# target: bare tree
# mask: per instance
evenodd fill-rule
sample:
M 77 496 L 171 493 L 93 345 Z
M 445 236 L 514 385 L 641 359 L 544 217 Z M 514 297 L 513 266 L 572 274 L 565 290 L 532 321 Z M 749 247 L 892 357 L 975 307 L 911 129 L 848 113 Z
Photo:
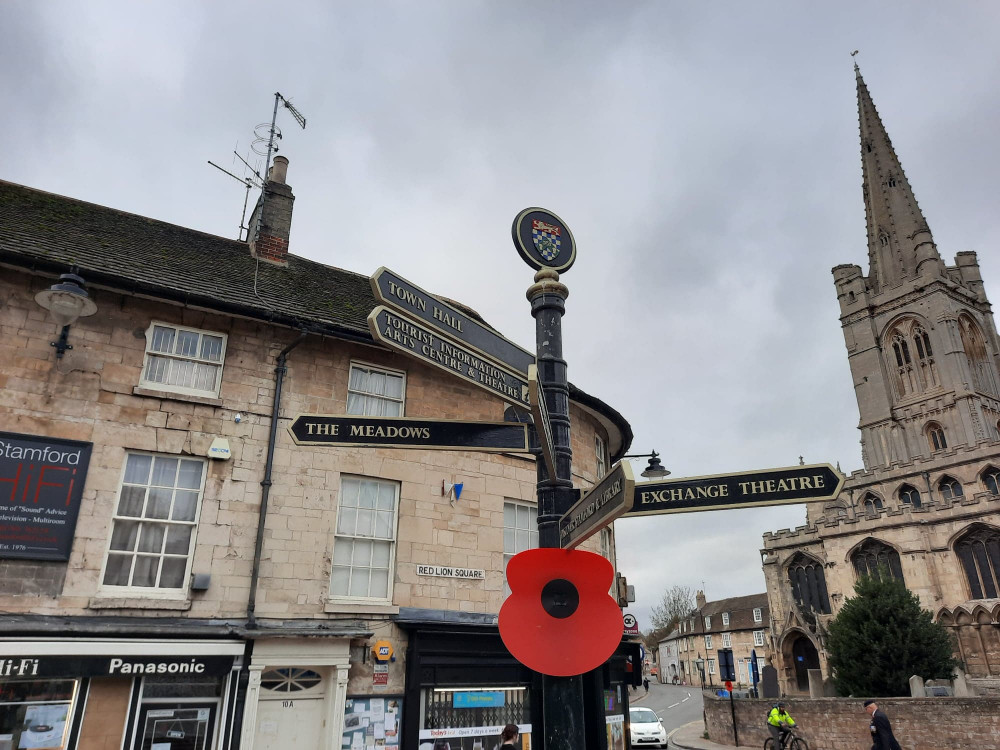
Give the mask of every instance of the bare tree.
M 659 603 L 652 608 L 651 615 L 651 623 L 654 630 L 665 630 L 670 631 L 682 619 L 688 616 L 695 607 L 695 595 L 692 589 L 687 586 L 675 585 L 664 592 Z

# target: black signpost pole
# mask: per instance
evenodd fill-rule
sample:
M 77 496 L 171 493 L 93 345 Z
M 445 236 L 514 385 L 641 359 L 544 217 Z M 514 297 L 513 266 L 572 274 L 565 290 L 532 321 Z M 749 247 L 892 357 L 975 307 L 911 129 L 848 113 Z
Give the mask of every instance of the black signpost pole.
M 527 294 L 536 323 L 536 356 L 538 375 L 550 417 L 557 476 L 550 477 L 544 461 L 537 461 L 537 484 L 539 547 L 560 548 L 560 519 L 577 500 L 571 477 L 572 455 L 570 437 L 569 398 L 567 364 L 562 355 L 561 319 L 564 314 L 568 288 L 559 281 L 559 273 L 546 268 L 538 271 Z M 584 747 L 584 719 L 583 684 L 581 676 L 561 677 L 542 675 L 544 750 L 579 750 Z

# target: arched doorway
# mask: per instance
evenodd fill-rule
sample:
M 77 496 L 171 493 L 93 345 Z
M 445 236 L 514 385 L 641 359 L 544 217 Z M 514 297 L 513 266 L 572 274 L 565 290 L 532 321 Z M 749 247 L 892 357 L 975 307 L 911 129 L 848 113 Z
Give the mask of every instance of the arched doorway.
M 794 666 L 795 686 L 799 692 L 808 693 L 809 689 L 808 670 L 813 669 L 820 669 L 820 662 L 818 652 L 809 638 L 803 635 L 799 635 L 791 641 L 791 654 Z

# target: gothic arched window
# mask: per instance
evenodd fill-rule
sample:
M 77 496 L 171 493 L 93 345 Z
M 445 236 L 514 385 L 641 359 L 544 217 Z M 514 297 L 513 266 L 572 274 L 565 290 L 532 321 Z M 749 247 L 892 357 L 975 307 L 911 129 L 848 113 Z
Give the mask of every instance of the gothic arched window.
M 904 582 L 899 555 L 895 549 L 875 539 L 868 539 L 858 547 L 851 556 L 851 560 L 856 572 L 859 577 L 868 576 L 879 580 L 886 574 L 899 581 Z
M 989 354 L 987 350 L 983 336 L 978 326 L 970 316 L 962 315 L 959 319 L 960 334 L 964 351 L 969 365 L 973 388 L 995 395 L 997 393 L 994 376 Z
M 914 326 L 912 333 L 912 338 L 916 348 L 920 370 L 921 379 L 924 389 L 931 388 L 939 385 L 938 377 L 928 334 L 921 326 Z
M 959 482 L 951 477 L 946 475 L 942 478 L 938 484 L 938 490 L 944 500 L 961 498 L 964 493 L 962 486 Z
M 887 247 L 889 244 L 889 236 L 884 232 L 880 233 L 878 238 L 880 243 L 881 247 Z
M 879 511 L 883 510 L 884 506 L 882 500 L 878 496 L 873 493 L 867 493 L 862 500 L 862 506 L 866 515 L 871 516 L 877 515 Z
M 996 598 L 1000 589 L 1000 531 L 991 527 L 976 525 L 956 541 L 955 550 L 966 574 L 972 599 Z
M 788 574 L 793 596 L 798 606 L 805 611 L 811 610 L 823 614 L 830 614 L 831 612 L 822 563 L 801 554 L 796 554 L 788 568 Z
M 947 448 L 947 442 L 943 428 L 935 422 L 930 422 L 925 429 L 925 431 L 930 447 L 932 451 L 939 451 Z
M 889 188 L 895 187 L 897 183 L 895 178 L 894 176 L 890 176 L 887 181 L 888 185 Z
M 991 467 L 981 474 L 983 482 L 987 489 L 994 495 L 1000 495 L 1000 470 Z
M 922 503 L 919 491 L 915 489 L 912 485 L 904 484 L 899 491 L 899 499 L 902 504 L 911 506 L 913 508 L 918 508 L 922 506 Z
M 894 370 L 896 390 L 899 398 L 904 398 L 919 392 L 938 387 L 940 382 L 935 363 L 930 337 L 926 329 L 917 320 L 908 319 L 897 322 L 885 335 L 886 349 L 891 348 L 895 366 Z

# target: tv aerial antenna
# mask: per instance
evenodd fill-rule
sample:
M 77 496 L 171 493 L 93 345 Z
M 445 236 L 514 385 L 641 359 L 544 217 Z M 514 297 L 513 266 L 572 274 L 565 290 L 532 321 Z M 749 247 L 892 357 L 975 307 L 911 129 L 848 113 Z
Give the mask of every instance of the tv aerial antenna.
M 303 130 L 306 126 L 306 119 L 289 100 L 279 92 L 274 92 L 275 99 L 271 122 L 260 123 L 254 129 L 254 139 L 250 147 L 255 154 L 266 157 L 262 173 L 255 168 L 234 149 L 233 153 L 249 171 L 249 176 L 240 177 L 209 160 L 208 163 L 245 185 L 246 191 L 242 217 L 240 222 L 238 240 L 244 241 L 243 232 L 248 231 L 247 240 L 250 229 L 245 223 L 249 194 L 252 188 L 263 189 L 269 172 L 272 156 L 280 151 L 276 142 L 282 139 L 282 134 L 276 123 L 279 104 L 283 104 Z M 258 215 L 258 225 L 260 220 L 260 215 Z

